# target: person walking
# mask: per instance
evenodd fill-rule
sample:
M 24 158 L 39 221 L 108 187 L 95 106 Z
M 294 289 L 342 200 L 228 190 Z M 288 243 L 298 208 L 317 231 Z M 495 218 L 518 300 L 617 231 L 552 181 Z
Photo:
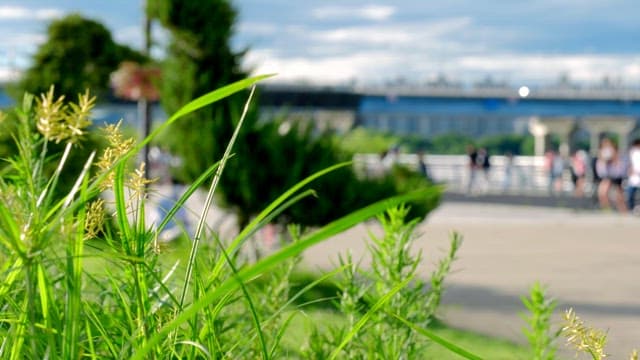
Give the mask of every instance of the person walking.
M 504 158 L 504 171 L 503 188 L 503 192 L 508 192 L 511 186 L 512 178 L 513 175 L 514 159 L 513 153 L 510 151 L 506 151 Z
M 640 205 L 636 206 L 635 199 L 636 193 L 640 187 L 640 138 L 636 138 L 632 143 L 629 153 L 629 166 L 628 179 L 626 191 L 626 198 L 628 209 L 636 213 L 640 213 Z
M 548 191 L 550 195 L 560 194 L 562 191 L 562 178 L 564 167 L 564 162 L 561 156 L 556 149 L 548 151 L 545 155 L 545 169 L 547 170 L 549 178 Z
M 608 209 L 611 207 L 609 198 L 611 190 L 614 192 L 616 207 L 620 213 L 626 213 L 627 211 L 622 185 L 623 181 L 627 175 L 627 170 L 624 161 L 619 154 L 617 144 L 610 139 L 605 137 L 601 141 L 599 149 L 598 158 L 596 165 L 596 171 L 601 180 L 598 187 L 598 195 L 599 203 L 602 209 Z
M 586 151 L 582 150 L 576 150 L 571 159 L 571 165 L 570 165 L 572 181 L 574 186 L 574 192 L 575 196 L 580 198 L 584 196 L 584 189 L 587 171 L 588 157 Z
M 467 145 L 468 165 L 469 174 L 467 186 L 467 195 L 471 195 L 474 191 L 474 188 L 478 170 L 479 169 L 478 162 L 478 153 L 474 145 L 470 144 Z

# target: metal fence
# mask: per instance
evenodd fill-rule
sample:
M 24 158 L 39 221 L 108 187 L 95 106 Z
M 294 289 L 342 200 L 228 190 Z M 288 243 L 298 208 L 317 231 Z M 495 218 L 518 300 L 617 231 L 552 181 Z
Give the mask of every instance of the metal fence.
M 545 166 L 545 160 L 543 156 L 514 156 L 509 170 L 507 156 L 490 156 L 490 170 L 485 174 L 482 170 L 478 171 L 471 190 L 489 193 L 500 193 L 538 195 L 549 195 L 549 176 Z M 425 155 L 424 159 L 430 176 L 434 181 L 446 184 L 449 191 L 460 192 L 467 192 L 470 178 L 469 159 L 467 155 Z M 355 169 L 360 175 L 370 177 L 379 176 L 383 168 L 382 161 L 379 154 L 355 154 L 354 159 Z M 399 154 L 395 160 L 397 163 L 418 170 L 418 154 Z M 571 192 L 573 188 L 570 171 L 567 166 L 562 179 L 562 192 Z M 585 189 L 588 193 L 591 189 L 591 184 L 588 180 Z

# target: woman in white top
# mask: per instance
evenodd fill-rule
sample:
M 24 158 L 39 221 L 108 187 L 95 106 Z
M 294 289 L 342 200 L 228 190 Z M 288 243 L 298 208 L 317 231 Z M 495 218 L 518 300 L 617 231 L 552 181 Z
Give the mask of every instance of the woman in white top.
M 617 145 L 610 138 L 602 138 L 596 163 L 596 170 L 597 174 L 601 179 L 598 189 L 598 197 L 601 208 L 606 209 L 610 208 L 609 194 L 613 189 L 614 193 L 616 206 L 619 212 L 624 213 L 627 211 L 622 184 L 627 175 L 627 172 L 624 160 L 619 155 Z

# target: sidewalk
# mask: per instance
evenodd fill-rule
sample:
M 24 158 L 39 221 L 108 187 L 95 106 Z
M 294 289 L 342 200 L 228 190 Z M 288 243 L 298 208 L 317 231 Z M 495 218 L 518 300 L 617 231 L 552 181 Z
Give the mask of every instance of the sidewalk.
M 640 271 L 640 217 L 592 211 L 539 207 L 453 202 L 445 202 L 418 228 L 421 235 L 417 243 L 426 258 L 422 270 L 426 277 L 448 246 L 448 235 L 455 229 L 465 237 L 452 273 L 446 281 L 446 290 L 440 315 L 450 325 L 514 340 L 521 343 L 526 342 L 521 330 L 525 324 L 519 315 L 525 311 L 519 297 L 527 294 L 530 285 L 537 280 L 548 287 L 548 293 L 558 300 L 557 321 L 566 308 L 573 307 L 588 324 L 609 331 L 609 350 L 612 359 L 627 358 L 631 348 L 640 347 L 640 285 L 637 275 Z M 380 231 L 374 224 L 359 226 L 309 250 L 305 258 L 312 266 L 329 267 L 339 253 L 350 249 L 357 260 L 365 251 L 366 230 Z M 562 352 L 572 358 L 572 352 Z

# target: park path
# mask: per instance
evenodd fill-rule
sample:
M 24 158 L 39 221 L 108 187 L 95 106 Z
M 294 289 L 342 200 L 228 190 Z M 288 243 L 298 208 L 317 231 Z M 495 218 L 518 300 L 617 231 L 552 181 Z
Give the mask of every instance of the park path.
M 609 338 L 608 350 L 612 359 L 626 359 L 631 349 L 640 347 L 640 217 L 610 213 L 553 208 L 444 202 L 419 227 L 420 236 L 416 244 L 424 252 L 425 260 L 421 271 L 427 276 L 437 260 L 447 250 L 449 234 L 454 230 L 462 233 L 464 240 L 458 258 L 449 277 L 440 315 L 449 325 L 514 340 L 521 343 L 525 342 L 521 329 L 524 324 L 520 316 L 524 311 L 519 297 L 526 294 L 530 285 L 537 281 L 547 286 L 549 294 L 558 299 L 557 322 L 566 308 L 573 307 L 588 324 L 608 330 Z M 364 254 L 367 231 L 380 232 L 374 222 L 361 225 L 309 250 L 304 258 L 311 267 L 325 268 L 336 262 L 337 254 L 349 250 L 358 258 Z M 570 357 L 572 352 L 562 352 Z

